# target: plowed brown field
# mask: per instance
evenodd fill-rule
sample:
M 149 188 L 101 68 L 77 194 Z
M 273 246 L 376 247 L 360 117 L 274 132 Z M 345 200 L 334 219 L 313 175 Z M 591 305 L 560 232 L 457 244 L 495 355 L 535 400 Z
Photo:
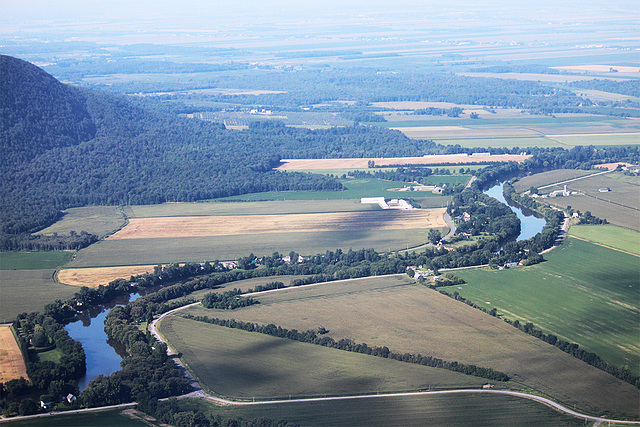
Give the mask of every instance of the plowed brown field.
M 28 379 L 26 368 L 22 354 L 18 345 L 9 326 L 0 326 L 0 382 L 6 382 L 12 379 L 18 379 L 21 377 Z
M 374 161 L 376 166 L 411 165 L 433 165 L 446 164 L 489 163 L 493 163 L 513 161 L 522 162 L 532 156 L 529 155 L 504 155 L 482 156 L 453 156 L 417 157 L 374 158 L 354 158 L 332 159 L 284 159 L 280 161 L 284 164 L 275 169 L 280 170 L 320 170 L 335 169 L 368 168 L 368 161 Z
M 216 216 L 145 218 L 133 218 L 126 227 L 109 237 L 108 240 L 125 239 L 221 236 L 229 235 L 304 232 L 354 231 L 371 230 L 398 230 L 448 227 L 443 217 L 445 208 L 437 209 L 393 210 L 307 214 L 265 215 Z
M 132 276 L 154 271 L 154 265 L 147 265 L 145 266 L 133 266 L 111 267 L 85 268 L 81 268 L 63 269 L 58 272 L 58 281 L 65 284 L 75 286 L 86 286 L 92 288 L 96 288 L 101 285 L 107 285 L 112 281 L 121 278 L 128 279 Z

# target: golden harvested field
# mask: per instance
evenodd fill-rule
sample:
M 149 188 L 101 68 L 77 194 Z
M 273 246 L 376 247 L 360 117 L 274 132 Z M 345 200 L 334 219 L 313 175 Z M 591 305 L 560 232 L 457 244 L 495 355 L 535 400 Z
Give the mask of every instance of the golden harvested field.
M 445 360 L 476 364 L 505 372 L 516 381 L 565 403 L 573 405 L 592 413 L 601 413 L 606 410 L 632 417 L 637 417 L 640 391 L 630 384 L 621 381 L 533 337 L 529 336 L 500 320 L 411 281 L 405 276 L 392 276 L 335 282 L 256 295 L 260 304 L 232 311 L 208 310 L 200 306 L 186 309 L 184 313 L 234 319 L 263 324 L 273 323 L 284 328 L 301 330 L 316 329 L 321 325 L 330 331 L 327 335 L 337 340 L 347 338 L 370 345 L 388 346 L 392 351 L 418 353 L 435 356 Z
M 18 379 L 22 377 L 28 380 L 28 376 L 26 370 L 26 366 L 19 347 L 14 337 L 9 325 L 5 326 L 0 326 L 0 382 L 6 382 L 12 379 Z
M 101 285 L 107 285 L 112 281 L 121 278 L 128 279 L 132 276 L 154 271 L 154 265 L 147 265 L 143 266 L 130 266 L 108 267 L 86 268 L 79 268 L 63 269 L 59 271 L 57 275 L 58 281 L 64 284 L 74 286 L 96 288 Z
M 475 157 L 469 156 L 465 157 L 452 155 L 452 156 L 407 157 L 385 158 L 354 158 L 332 159 L 284 159 L 280 161 L 284 164 L 275 169 L 280 170 L 316 170 L 339 169 L 368 168 L 368 161 L 374 161 L 376 166 L 407 165 L 436 165 L 445 163 L 462 164 L 481 162 L 492 163 L 515 161 L 520 163 L 532 156 L 530 155 L 495 155 L 483 157 Z
M 181 237 L 225 236 L 244 234 L 287 233 L 298 232 L 318 232 L 364 230 L 398 230 L 448 227 L 443 217 L 445 208 L 421 209 L 404 211 L 394 210 L 308 214 L 270 215 L 247 215 L 233 216 L 138 218 L 131 219 L 127 226 L 106 240 Z

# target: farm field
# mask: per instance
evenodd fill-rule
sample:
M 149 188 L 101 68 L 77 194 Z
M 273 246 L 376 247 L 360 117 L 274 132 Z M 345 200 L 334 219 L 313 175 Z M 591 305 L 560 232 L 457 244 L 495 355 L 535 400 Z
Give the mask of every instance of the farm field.
M 380 208 L 374 206 L 361 204 L 359 200 L 341 200 L 307 200 L 302 203 L 296 200 L 265 201 L 247 202 L 215 202 L 217 201 L 186 203 L 167 203 L 156 205 L 147 205 L 127 206 L 123 208 L 129 218 L 146 218 L 172 216 L 203 216 L 260 214 L 265 215 L 302 213 L 355 212 L 359 211 L 376 210 Z
M 76 414 L 59 414 L 51 416 L 21 420 L 8 420 L 4 421 L 8 426 L 15 427 L 49 427 L 53 425 L 69 427 L 84 427 L 88 426 L 97 427 L 114 427 L 112 426 L 128 427 L 162 426 L 162 424 L 141 419 L 139 415 L 135 415 L 135 411 L 124 409 L 108 409 L 110 410 L 87 412 Z
M 5 383 L 10 380 L 22 377 L 28 380 L 29 378 L 26 371 L 26 366 L 19 346 L 16 341 L 10 326 L 0 326 L 0 382 Z
M 234 260 L 253 253 L 259 256 L 278 252 L 287 254 L 292 250 L 304 255 L 312 255 L 323 253 L 327 250 L 373 248 L 382 251 L 402 249 L 418 246 L 426 242 L 428 229 L 420 230 L 416 229 L 392 230 L 352 230 L 348 232 L 335 231 L 312 233 L 287 233 L 247 234 L 231 236 L 137 239 L 104 240 L 79 251 L 73 261 L 64 267 L 69 268 L 121 266 L 126 265 L 152 265 L 182 262 L 201 262 L 205 260 Z M 448 227 L 439 230 L 446 233 Z
M 573 225 L 569 231 L 569 235 L 592 242 L 624 251 L 640 256 L 640 233 L 611 225 Z
M 487 380 L 442 369 L 426 367 L 373 356 L 339 350 L 301 342 L 199 322 L 174 315 L 163 319 L 159 326 L 159 331 L 169 342 L 204 386 L 218 395 L 234 399 L 269 399 L 293 397 L 309 397 L 329 395 L 345 395 L 394 391 L 424 390 L 430 388 L 479 388 Z
M 90 207 L 73 208 L 66 210 L 62 219 L 50 226 L 35 234 L 44 234 L 49 235 L 54 233 L 63 234 L 68 234 L 72 230 L 78 233 L 83 231 L 103 237 L 122 226 L 125 220 L 122 213 L 117 206 L 88 206 Z
M 440 207 L 446 207 L 451 198 L 426 192 L 409 193 L 401 191 L 394 191 L 395 188 L 402 188 L 408 184 L 404 182 L 367 178 L 347 178 L 339 180 L 347 189 L 343 191 L 293 191 L 254 193 L 223 198 L 219 201 L 260 201 L 269 200 L 278 202 L 283 201 L 306 201 L 323 201 L 327 203 L 337 201 L 357 200 L 357 204 L 362 197 L 409 198 L 416 199 L 423 208 Z M 294 212 L 301 208 L 295 208 Z M 306 172 L 314 172 L 310 170 Z
M 590 175 L 598 172 L 573 169 L 558 169 L 550 171 L 544 172 L 531 175 L 520 178 L 513 185 L 516 192 L 520 193 L 529 190 L 531 186 L 536 188 L 568 180 Z
M 396 210 L 380 210 L 376 211 L 310 214 L 215 216 L 139 218 L 131 219 L 128 225 L 111 236 L 106 240 L 218 236 L 234 236 L 248 234 L 262 234 L 302 232 L 318 233 L 338 231 L 348 233 L 352 232 L 438 228 L 446 228 L 447 224 L 444 220 L 445 209 Z
M 70 261 L 73 256 L 73 252 L 69 251 L 36 251 L 32 252 L 4 252 L 0 253 L 0 270 L 18 270 L 41 269 L 52 269 L 63 265 Z
M 68 286 L 57 283 L 53 280 L 54 269 L 40 269 L 38 270 L 0 270 L 0 290 L 1 294 L 0 303 L 0 322 L 10 322 L 20 313 L 25 312 L 42 311 L 45 305 L 51 303 L 57 299 L 66 300 L 72 297 L 74 293 L 78 291 L 77 287 Z
M 640 177 L 629 177 L 617 172 L 601 175 L 576 181 L 568 184 L 568 188 L 573 191 L 578 191 L 585 194 L 584 196 L 558 197 L 544 200 L 554 205 L 563 207 L 570 206 L 574 209 L 583 212 L 590 211 L 593 215 L 607 219 L 610 223 L 633 230 L 640 231 L 640 199 L 637 194 L 640 187 Z M 562 188 L 556 185 L 545 190 L 551 191 Z M 610 188 L 611 192 L 599 192 L 599 188 Z
M 371 399 L 363 399 L 280 404 L 276 405 L 240 406 L 218 405 L 204 400 L 188 399 L 180 402 L 181 406 L 188 410 L 201 409 L 213 415 L 231 418 L 241 417 L 247 420 L 262 417 L 278 420 L 282 419 L 303 426 L 331 425 L 336 426 L 396 426 L 400 427 L 432 425 L 463 426 L 476 426 L 481 425 L 500 426 L 531 425 L 564 426 L 568 425 L 583 426 L 584 422 L 557 412 L 539 403 L 509 396 L 470 394 L 387 397 Z
M 101 285 L 107 286 L 112 281 L 121 278 L 128 279 L 133 275 L 139 275 L 148 272 L 152 273 L 154 270 L 154 265 L 146 265 L 144 266 L 130 266 L 108 267 L 72 269 L 62 269 L 57 274 L 57 278 L 60 283 L 73 286 L 96 288 Z
M 368 168 L 368 161 L 374 161 L 376 166 L 411 165 L 438 165 L 442 163 L 451 163 L 463 165 L 469 163 L 476 163 L 480 162 L 495 163 L 513 161 L 522 162 L 531 156 L 503 154 L 484 157 L 463 157 L 454 155 L 450 156 L 422 157 L 373 158 L 351 158 L 329 159 L 281 159 L 282 165 L 275 169 L 279 170 L 310 170 L 319 169 L 321 170 L 332 169 Z
M 638 280 L 638 257 L 569 237 L 562 246 L 545 255 L 546 262 L 532 266 L 499 271 L 486 268 L 460 271 L 455 274 L 466 280 L 467 284 L 454 287 L 449 292 L 457 291 L 464 297 L 471 300 L 488 309 L 497 308 L 499 313 L 510 319 L 522 322 L 533 322 L 538 328 L 556 335 L 565 340 L 578 343 L 584 349 L 594 352 L 610 363 L 628 368 L 636 375 L 640 374 L 640 346 L 638 340 L 640 329 L 640 284 Z
M 600 413 L 606 410 L 621 416 L 638 417 L 637 403 L 640 393 L 636 388 L 586 364 L 535 338 L 528 336 L 502 321 L 415 283 L 405 276 L 393 276 L 344 281 L 303 288 L 294 288 L 257 296 L 260 304 L 230 312 L 193 307 L 186 309 L 183 313 L 241 320 L 265 324 L 272 323 L 289 329 L 308 330 L 323 326 L 330 331 L 328 335 L 335 339 L 347 338 L 373 346 L 388 346 L 392 351 L 417 353 L 493 368 L 507 373 L 517 383 L 589 412 Z

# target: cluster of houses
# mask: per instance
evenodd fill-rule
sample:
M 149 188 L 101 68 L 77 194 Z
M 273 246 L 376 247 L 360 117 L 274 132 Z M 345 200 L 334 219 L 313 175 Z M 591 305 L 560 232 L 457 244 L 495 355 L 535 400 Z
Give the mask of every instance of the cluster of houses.
M 394 189 L 396 191 L 428 191 L 433 193 L 434 194 L 442 194 L 443 190 L 444 189 L 435 185 L 427 185 L 417 184 L 419 185 L 410 186 Z
M 77 397 L 71 393 L 70 393 L 65 397 L 64 396 L 63 401 L 66 401 L 69 405 L 73 405 L 76 401 Z M 50 401 L 46 401 L 40 400 L 39 404 L 42 409 L 48 409 L 52 406 L 54 402 Z
M 425 269 L 422 265 L 418 266 L 409 266 L 405 269 L 408 271 L 410 270 L 414 271 L 413 278 L 417 280 L 421 279 L 425 279 L 429 277 L 433 277 L 436 281 L 441 279 L 441 276 L 434 276 L 434 271 L 429 269 Z
M 415 209 L 410 203 L 403 199 L 391 199 L 388 203 L 384 197 L 366 197 L 361 199 L 361 204 L 375 204 L 379 205 L 383 209 L 391 209 L 408 210 Z

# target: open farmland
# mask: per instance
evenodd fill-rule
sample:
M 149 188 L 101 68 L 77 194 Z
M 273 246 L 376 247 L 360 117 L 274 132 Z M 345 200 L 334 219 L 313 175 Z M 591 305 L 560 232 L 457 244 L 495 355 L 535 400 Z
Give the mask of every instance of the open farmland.
M 291 203 L 297 201 L 301 204 L 299 208 L 292 206 L 292 210 L 286 213 L 304 213 L 303 206 L 312 201 L 315 203 L 322 202 L 329 204 L 341 202 L 359 203 L 362 197 L 408 198 L 419 201 L 421 208 L 446 207 L 452 197 L 439 195 L 428 192 L 408 192 L 393 190 L 407 186 L 406 182 L 385 180 L 373 178 L 346 178 L 339 181 L 347 188 L 342 191 L 275 191 L 260 193 L 255 193 L 228 197 L 220 200 L 227 201 L 243 201 L 247 203 L 254 201 L 269 200 L 276 204 L 286 201 Z M 371 210 L 373 205 L 361 205 L 360 210 Z M 320 171 L 327 172 L 325 168 Z M 434 176 L 434 180 L 440 176 Z M 309 170 L 308 173 L 316 170 Z
M 73 252 L 69 251 L 36 251 L 32 252 L 2 252 L 0 255 L 0 270 L 18 270 L 41 269 L 49 269 L 58 267 L 63 265 L 72 259 Z
M 419 285 L 404 276 L 393 276 L 344 281 L 302 288 L 293 288 L 256 296 L 260 304 L 230 312 L 193 307 L 186 309 L 184 313 L 242 320 L 264 324 L 272 323 L 289 329 L 308 330 L 323 326 L 330 331 L 328 335 L 335 339 L 347 338 L 373 346 L 388 346 L 392 351 L 419 353 L 449 360 L 489 367 L 506 372 L 515 381 L 567 404 L 574 405 L 589 412 L 600 413 L 610 411 L 621 416 L 638 417 L 637 401 L 640 396 L 638 389 L 586 364 L 535 338 L 528 336 L 502 321 Z
M 74 293 L 78 291 L 77 287 L 63 285 L 55 282 L 53 278 L 55 270 L 51 269 L 42 269 L 38 270 L 0 270 L 0 322 L 8 322 L 14 320 L 17 315 L 24 312 L 42 311 L 45 305 L 59 299 L 64 301 L 72 297 Z
M 201 262 L 205 260 L 233 260 L 250 254 L 263 255 L 271 254 L 275 251 L 282 253 L 288 253 L 292 250 L 305 255 L 312 255 L 339 248 L 343 250 L 369 248 L 375 248 L 380 251 L 398 250 L 418 246 L 427 242 L 428 229 L 380 230 L 354 229 L 347 232 L 337 231 L 306 233 L 301 232 L 233 235 L 225 236 L 159 238 L 143 239 L 111 239 L 99 242 L 79 251 L 73 261 L 66 265 L 67 268 L 160 264 L 183 262 Z M 446 234 L 448 228 L 439 230 Z
M 227 236 L 247 234 L 260 234 L 302 232 L 314 233 L 339 231 L 344 232 L 368 230 L 398 230 L 448 227 L 443 217 L 445 209 L 420 210 L 383 210 L 377 211 L 310 214 L 269 215 L 247 215 L 231 216 L 136 218 L 130 220 L 128 225 L 108 238 L 108 240 L 216 236 Z
M 186 319 L 174 315 L 163 319 L 159 326 L 159 331 L 172 345 L 203 385 L 218 395 L 236 399 L 264 399 L 334 395 L 345 395 L 394 391 L 420 390 L 434 388 L 480 387 L 487 380 L 454 372 L 315 345 Z
M 546 262 L 532 266 L 502 270 L 481 269 L 460 271 L 455 273 L 467 281 L 466 285 L 457 286 L 452 290 L 488 309 L 497 308 L 498 312 L 510 319 L 533 323 L 539 328 L 568 341 L 578 343 L 582 348 L 596 353 L 606 361 L 615 365 L 629 368 L 636 375 L 640 374 L 640 346 L 638 340 L 640 316 L 640 284 L 638 280 L 638 257 L 572 238 L 568 238 L 562 246 L 545 255 Z
M 6 325 L 0 327 L 0 382 L 6 382 L 13 379 L 18 379 L 22 377 L 28 380 L 29 378 L 26 371 L 26 366 L 19 346 L 16 341 L 10 326 Z
M 462 394 L 448 395 L 406 396 L 312 402 L 299 402 L 274 405 L 244 406 L 221 405 L 201 400 L 189 399 L 180 401 L 181 406 L 188 410 L 201 409 L 210 414 L 225 417 L 241 417 L 247 420 L 264 417 L 276 420 L 282 419 L 305 426 L 321 425 L 344 426 L 396 426 L 400 427 L 432 425 L 437 426 L 476 426 L 480 425 L 495 426 L 538 425 L 567 425 L 584 426 L 584 421 L 567 416 L 539 403 L 510 396 L 473 394 Z
M 145 266 L 127 266 L 111 267 L 62 269 L 57 274 L 57 280 L 61 283 L 73 286 L 86 286 L 92 288 L 96 288 L 101 285 L 107 286 L 112 281 L 121 278 L 128 279 L 132 276 L 147 273 L 151 273 L 155 270 L 153 265 L 147 265 Z
M 14 427 L 49 427 L 53 426 L 78 427 L 84 427 L 88 426 L 97 427 L 134 427 L 165 426 L 161 423 L 148 421 L 148 417 L 144 417 L 132 410 L 120 408 L 69 414 L 61 413 L 55 414 L 51 414 L 45 417 L 32 418 L 24 419 L 6 420 L 9 426 Z
M 598 244 L 621 250 L 633 254 L 640 256 L 640 233 L 611 225 L 575 225 L 570 228 L 569 235 Z
M 54 233 L 63 234 L 67 234 L 71 231 L 79 232 L 84 231 L 102 237 L 112 232 L 122 226 L 125 221 L 124 217 L 120 209 L 116 206 L 90 206 L 88 207 L 74 208 L 66 210 L 62 219 L 50 226 L 35 234 L 44 234 L 49 235 Z
M 376 158 L 351 158 L 329 159 L 281 159 L 282 164 L 276 170 L 313 170 L 368 168 L 368 161 L 373 161 L 376 166 L 415 165 L 435 165 L 452 163 L 461 165 L 473 163 L 496 163 L 512 161 L 522 162 L 532 156 L 508 155 L 497 155 L 482 157 L 450 155 L 418 157 Z
M 564 207 L 570 206 L 574 209 L 584 212 L 589 211 L 596 216 L 607 219 L 610 223 L 634 230 L 640 231 L 640 199 L 637 194 L 640 189 L 640 177 L 628 177 L 618 172 L 614 172 L 575 181 L 567 185 L 571 191 L 578 191 L 585 194 L 577 196 L 549 198 L 544 200 L 554 205 Z M 561 186 L 550 187 L 545 191 L 553 191 L 561 188 Z M 610 188 L 610 192 L 600 192 L 599 188 Z
M 167 203 L 156 205 L 147 205 L 127 206 L 123 209 L 129 218 L 146 218 L 172 216 L 202 216 L 259 214 L 264 215 L 303 213 L 353 212 L 379 209 L 370 205 L 365 205 L 354 199 L 354 200 L 343 199 L 335 200 L 307 200 L 302 203 L 296 200 L 241 202 L 219 202 L 215 201 L 187 203 Z
M 557 169 L 550 171 L 544 172 L 531 175 L 518 179 L 518 181 L 514 183 L 514 189 L 519 193 L 528 190 L 532 187 L 536 188 L 569 180 L 590 175 L 598 172 L 573 169 Z

